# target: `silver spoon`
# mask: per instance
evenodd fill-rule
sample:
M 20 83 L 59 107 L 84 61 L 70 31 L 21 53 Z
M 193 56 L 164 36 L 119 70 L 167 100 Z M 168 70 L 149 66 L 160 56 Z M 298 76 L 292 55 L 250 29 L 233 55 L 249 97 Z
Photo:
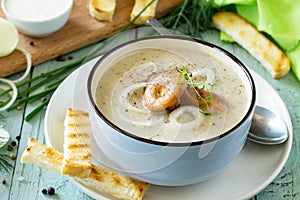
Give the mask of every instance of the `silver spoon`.
M 284 121 L 276 114 L 270 110 L 266 108 L 260 106 L 256 106 L 252 120 L 252 122 L 248 136 L 248 139 L 254 142 L 262 144 L 269 145 L 280 144 L 284 142 L 288 139 L 288 130 L 286 125 Z
M 280 117 L 270 110 L 266 108 L 260 106 L 256 106 L 252 120 L 252 122 L 248 136 L 248 139 L 254 142 L 262 144 L 269 145 L 280 144 L 286 141 L 288 137 L 288 132 L 287 127 L 284 121 Z M 159 21 L 154 18 L 150 18 L 147 22 L 150 26 L 156 30 L 160 35 L 174 35 L 170 31 L 163 26 Z

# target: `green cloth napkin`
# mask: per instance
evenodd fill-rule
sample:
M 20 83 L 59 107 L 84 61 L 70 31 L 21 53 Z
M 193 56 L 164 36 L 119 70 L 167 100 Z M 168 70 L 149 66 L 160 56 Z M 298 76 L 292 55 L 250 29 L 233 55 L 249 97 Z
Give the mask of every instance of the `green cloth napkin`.
M 271 36 L 287 55 L 291 62 L 291 66 L 294 73 L 300 82 L 300 26 L 299 22 L 300 16 L 300 1 L 296 0 L 214 0 L 215 4 L 219 7 L 231 4 L 235 4 L 238 13 L 253 24 L 259 31 L 264 32 Z

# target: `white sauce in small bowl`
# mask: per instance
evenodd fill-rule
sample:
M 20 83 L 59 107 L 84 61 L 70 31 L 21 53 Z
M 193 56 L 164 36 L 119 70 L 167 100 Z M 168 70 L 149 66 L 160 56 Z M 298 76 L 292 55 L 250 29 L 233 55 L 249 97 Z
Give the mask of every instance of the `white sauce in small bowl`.
M 40 21 L 50 19 L 57 16 L 61 15 L 67 9 L 68 9 L 70 2 L 70 0 L 6 0 L 5 4 L 6 8 L 9 13 L 17 18 L 30 21 Z

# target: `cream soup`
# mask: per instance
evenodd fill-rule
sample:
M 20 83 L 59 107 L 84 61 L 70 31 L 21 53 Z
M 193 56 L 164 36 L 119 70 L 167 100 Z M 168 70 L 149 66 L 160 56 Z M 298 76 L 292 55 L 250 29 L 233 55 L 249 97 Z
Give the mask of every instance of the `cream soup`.
M 105 72 L 97 86 L 96 95 L 96 103 L 101 112 L 111 121 L 122 129 L 140 137 L 163 142 L 189 142 L 205 140 L 219 135 L 230 129 L 237 124 L 246 113 L 249 107 L 250 99 L 244 84 L 237 73 L 237 71 L 217 58 L 205 54 L 201 55 L 197 59 L 192 61 L 181 54 L 167 50 L 149 48 L 149 49 L 136 50 L 121 58 L 114 62 L 110 68 Z M 172 111 L 166 110 L 155 112 L 148 110 L 145 105 L 144 96 L 145 89 L 149 84 L 149 78 L 151 75 L 173 70 L 179 71 L 183 66 L 191 75 L 193 83 L 199 88 L 203 88 L 215 94 L 222 99 L 224 110 L 217 112 L 212 112 L 208 115 L 202 113 L 198 106 L 179 103 L 179 106 Z

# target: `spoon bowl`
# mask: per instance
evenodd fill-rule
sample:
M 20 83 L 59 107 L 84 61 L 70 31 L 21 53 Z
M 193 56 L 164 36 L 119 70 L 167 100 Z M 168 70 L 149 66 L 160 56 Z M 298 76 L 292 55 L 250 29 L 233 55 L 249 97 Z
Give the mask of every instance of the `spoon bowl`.
M 282 118 L 270 110 L 264 107 L 258 106 L 256 106 L 252 120 L 252 122 L 248 136 L 248 139 L 254 142 L 266 145 L 271 145 L 280 144 L 284 142 L 288 139 L 288 130 L 285 122 L 281 119 Z

